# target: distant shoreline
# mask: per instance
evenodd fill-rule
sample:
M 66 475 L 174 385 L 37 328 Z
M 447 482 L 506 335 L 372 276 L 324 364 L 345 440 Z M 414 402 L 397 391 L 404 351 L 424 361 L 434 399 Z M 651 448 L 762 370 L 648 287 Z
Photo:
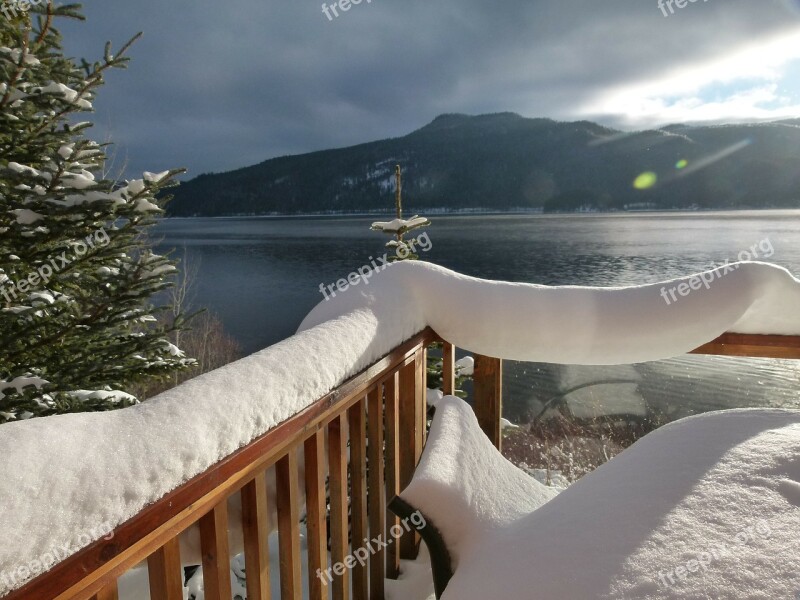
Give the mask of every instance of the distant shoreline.
M 408 215 L 419 214 L 429 217 L 452 217 L 456 216 L 467 217 L 516 215 L 551 217 L 573 216 L 577 217 L 641 215 L 706 215 L 716 213 L 765 213 L 774 212 L 787 213 L 800 212 L 800 208 L 699 208 L 695 209 L 677 208 L 670 209 L 660 208 L 648 209 L 573 211 L 557 211 L 545 212 L 540 209 L 519 209 L 515 210 L 479 209 L 447 210 L 446 209 L 422 209 L 406 211 Z M 282 219 L 327 218 L 382 217 L 395 214 L 389 210 L 375 211 L 339 212 L 326 211 L 303 213 L 264 214 L 239 214 L 210 216 L 206 215 L 180 216 L 165 216 L 161 218 L 173 220 L 186 219 Z

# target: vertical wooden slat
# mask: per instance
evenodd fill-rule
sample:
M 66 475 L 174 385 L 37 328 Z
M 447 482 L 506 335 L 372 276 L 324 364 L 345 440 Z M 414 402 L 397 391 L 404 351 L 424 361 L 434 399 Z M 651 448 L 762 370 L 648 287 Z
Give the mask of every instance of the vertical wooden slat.
M 278 518 L 279 542 L 280 582 L 281 600 L 302 600 L 302 575 L 301 568 L 299 518 L 299 478 L 297 452 L 293 447 L 289 452 L 276 463 L 276 497 Z
M 119 600 L 117 582 L 113 581 L 105 586 L 102 590 L 96 593 L 92 598 L 92 600 Z
M 399 430 L 400 480 L 401 489 L 405 488 L 410 482 L 421 454 L 424 430 L 419 424 L 425 422 L 424 399 L 420 386 L 424 373 L 423 352 L 417 352 L 413 361 L 400 370 L 399 381 L 400 394 L 399 409 Z M 399 541 L 401 559 L 416 559 L 420 540 L 419 535 L 415 530 L 403 534 Z
M 268 518 L 268 504 L 266 484 L 266 473 L 262 472 L 242 488 L 241 495 L 245 558 L 246 587 L 248 600 L 269 600 L 270 595 L 269 553 L 268 542 L 269 531 Z
M 419 429 L 417 463 L 419 462 L 427 437 L 427 348 L 423 347 L 416 357 L 417 363 L 415 371 L 415 401 L 418 405 L 417 410 L 417 425 Z
M 398 373 L 394 372 L 384 383 L 385 406 L 386 468 L 386 495 L 388 499 L 395 498 L 400 492 L 399 443 L 399 393 Z M 399 576 L 400 558 L 397 542 L 392 540 L 391 531 L 394 526 L 400 526 L 400 518 L 391 512 L 387 512 L 386 518 L 385 541 L 392 541 L 386 550 L 386 578 L 395 579 Z
M 368 393 L 368 479 L 369 535 L 371 541 L 377 538 L 385 542 L 383 529 L 386 521 L 386 501 L 384 491 L 384 433 L 383 410 L 383 387 L 379 385 Z M 370 572 L 369 576 L 370 590 L 369 596 L 370 600 L 383 600 L 385 592 L 384 588 L 385 570 L 385 551 L 381 544 L 376 544 L 376 553 L 370 557 Z
M 231 600 L 230 559 L 228 541 L 228 522 L 227 499 L 218 504 L 199 520 L 199 525 L 201 540 L 202 564 L 205 594 L 206 600 Z
M 325 573 L 328 567 L 326 514 L 327 516 L 327 501 L 325 484 L 326 476 L 324 434 L 323 430 L 318 430 L 315 434 L 306 440 L 304 446 L 307 519 L 309 600 L 328 600 L 328 579 Z
M 455 391 L 455 348 L 453 344 L 444 341 L 443 346 L 443 358 L 442 381 L 442 392 L 446 395 L 453 395 Z
M 148 557 L 148 571 L 151 600 L 183 600 L 183 585 L 179 543 L 177 537 L 172 539 Z
M 347 492 L 347 442 L 345 431 L 344 417 L 340 415 L 333 419 L 328 427 L 329 467 L 330 471 L 329 478 L 331 547 L 331 564 L 333 571 L 331 586 L 333 594 L 333 600 L 350 600 L 349 576 L 348 572 L 343 570 L 345 558 L 348 554 L 348 515 Z
M 500 424 L 502 409 L 502 363 L 501 359 L 477 355 L 473 356 L 475 360 L 474 377 L 474 409 L 481 428 L 485 432 L 496 448 L 501 449 L 501 429 Z
M 368 551 L 368 531 L 366 493 L 367 489 L 366 480 L 366 427 L 365 400 L 360 400 L 348 410 L 350 449 L 350 466 L 351 502 L 350 506 L 352 534 L 351 553 L 357 558 Z M 362 564 L 365 559 L 363 557 L 359 562 L 352 566 L 352 595 L 354 600 L 368 600 L 368 573 L 366 564 Z

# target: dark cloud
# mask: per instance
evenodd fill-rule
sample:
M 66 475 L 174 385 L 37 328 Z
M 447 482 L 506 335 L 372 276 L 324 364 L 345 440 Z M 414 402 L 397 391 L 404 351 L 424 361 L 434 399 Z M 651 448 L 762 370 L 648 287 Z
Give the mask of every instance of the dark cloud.
M 749 41 L 799 27 L 792 0 L 711 0 L 691 4 L 665 19 L 654 0 L 402 0 L 366 0 L 330 22 L 322 12 L 320 0 L 133 0 L 129 2 L 94 2 L 84 7 L 88 22 L 61 26 L 70 54 L 96 58 L 108 38 L 119 44 L 141 29 L 146 35 L 133 49 L 129 71 L 112 74 L 96 103 L 96 137 L 116 142 L 120 157 L 127 157 L 129 173 L 175 166 L 189 166 L 192 175 L 252 164 L 279 155 L 345 145 L 408 133 L 443 112 L 475 113 L 511 110 L 529 116 L 575 118 L 577 109 L 609 86 L 660 76 L 684 65 L 722 55 Z

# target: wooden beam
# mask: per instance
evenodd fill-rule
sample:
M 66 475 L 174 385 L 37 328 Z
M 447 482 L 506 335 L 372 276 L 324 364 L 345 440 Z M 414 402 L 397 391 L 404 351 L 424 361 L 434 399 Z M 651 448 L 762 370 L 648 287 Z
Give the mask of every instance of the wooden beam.
M 474 377 L 473 381 L 474 399 L 473 407 L 481 427 L 496 448 L 501 449 L 501 427 L 500 422 L 502 411 L 502 363 L 500 359 L 488 357 L 475 354 L 474 359 Z
M 693 354 L 780 359 L 800 359 L 800 336 L 760 335 L 727 333 L 714 340 L 692 351 Z

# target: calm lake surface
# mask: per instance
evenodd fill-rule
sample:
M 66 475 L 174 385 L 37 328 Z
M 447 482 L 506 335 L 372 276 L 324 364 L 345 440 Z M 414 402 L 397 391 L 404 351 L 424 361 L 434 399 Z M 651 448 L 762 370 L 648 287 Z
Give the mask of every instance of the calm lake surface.
M 650 283 L 711 268 L 712 263 L 735 262 L 740 253 L 760 243 L 759 257 L 800 274 L 800 211 L 645 213 L 566 215 L 435 216 L 428 230 L 432 248 L 420 258 L 477 277 L 544 284 L 611 285 Z M 194 283 L 194 303 L 214 311 L 248 354 L 292 335 L 306 314 L 323 298 L 318 286 L 332 283 L 384 253 L 383 244 L 389 237 L 369 230 L 370 223 L 383 217 L 312 218 L 251 218 L 167 219 L 157 227 L 162 252 L 172 249 L 198 271 Z M 692 356 L 642 365 L 602 368 L 506 363 L 505 413 L 511 420 L 525 420 L 540 412 L 547 402 L 566 402 L 573 413 L 589 416 L 595 413 L 645 414 L 655 411 L 673 418 L 710 409 L 738 406 L 799 406 L 800 369 L 790 362 L 731 359 Z

